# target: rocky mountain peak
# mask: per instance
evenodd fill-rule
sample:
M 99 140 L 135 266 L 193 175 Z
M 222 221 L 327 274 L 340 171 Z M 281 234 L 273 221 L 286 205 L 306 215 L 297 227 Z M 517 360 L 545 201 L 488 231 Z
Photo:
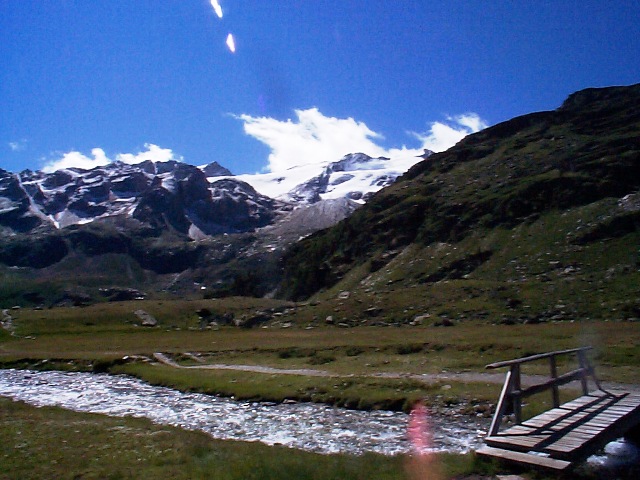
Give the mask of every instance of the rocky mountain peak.
M 5 232 L 14 233 L 61 228 L 121 216 L 135 219 L 158 229 L 169 229 L 187 236 L 196 231 L 198 236 L 251 230 L 271 222 L 280 205 L 267 197 L 259 194 L 247 184 L 233 179 L 211 183 L 207 179 L 208 173 L 226 174 L 230 172 L 214 162 L 203 169 L 178 161 L 158 162 L 147 161 L 134 165 L 116 162 L 88 170 L 76 168 L 63 169 L 50 173 L 26 171 L 16 174 L 0 170 L 0 225 Z
M 230 170 L 220 165 L 218 162 L 214 161 L 214 162 L 208 164 L 200 167 L 200 169 L 204 172 L 207 177 L 212 177 L 231 176 L 233 175 Z

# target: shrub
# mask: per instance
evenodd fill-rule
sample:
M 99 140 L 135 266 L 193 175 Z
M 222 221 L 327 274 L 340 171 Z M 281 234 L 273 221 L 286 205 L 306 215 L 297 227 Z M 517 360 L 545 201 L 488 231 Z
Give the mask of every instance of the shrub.
M 403 344 L 405 345 L 401 345 L 397 346 L 396 351 L 397 354 L 402 355 L 412 354 L 419 353 L 423 350 L 423 344 Z

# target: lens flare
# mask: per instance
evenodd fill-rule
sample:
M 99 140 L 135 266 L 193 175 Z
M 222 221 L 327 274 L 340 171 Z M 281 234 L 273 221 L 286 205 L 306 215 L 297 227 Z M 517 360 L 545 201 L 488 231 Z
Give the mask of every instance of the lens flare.
M 226 40 L 226 44 L 230 52 L 235 53 L 236 51 L 236 47 L 234 38 L 232 34 L 230 33 L 229 33 Z
M 219 0 L 210 0 L 211 5 L 213 8 L 216 14 L 219 18 L 222 18 L 223 17 L 223 13 L 222 8 L 218 1 Z
M 406 466 L 408 477 L 412 480 L 442 480 L 443 478 L 438 460 L 433 450 L 433 435 L 431 423 L 429 420 L 429 412 L 422 402 L 418 402 L 411 411 L 407 431 L 407 435 L 411 443 L 412 448 Z

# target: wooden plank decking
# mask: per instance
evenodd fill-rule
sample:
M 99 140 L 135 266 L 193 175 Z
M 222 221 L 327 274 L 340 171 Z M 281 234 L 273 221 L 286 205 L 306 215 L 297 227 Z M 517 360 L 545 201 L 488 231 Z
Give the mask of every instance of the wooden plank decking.
M 530 419 L 484 439 L 489 449 L 480 449 L 478 453 L 506 458 L 556 469 L 563 469 L 569 467 L 571 462 L 584 459 L 611 441 L 623 435 L 626 431 L 640 423 L 640 395 L 623 392 L 609 393 L 601 391 L 595 391 Z M 529 455 L 512 455 L 516 452 Z
M 489 433 L 485 440 L 486 445 L 476 452 L 480 454 L 557 470 L 562 470 L 571 467 L 573 463 L 585 459 L 608 443 L 634 429 L 640 428 L 640 394 L 618 391 L 607 392 L 601 389 L 593 368 L 588 362 L 584 354 L 588 347 L 539 355 L 493 364 L 487 368 L 510 367 Z M 551 380 L 524 389 L 520 384 L 520 364 L 549 358 L 551 369 Z M 552 390 L 554 408 L 525 421 L 521 417 L 521 399 L 544 390 Z M 583 395 L 560 406 L 558 399 L 558 387 L 573 380 L 581 380 Z M 563 375 L 557 375 L 556 356 L 577 353 L 580 365 L 579 369 Z M 503 415 L 510 404 L 516 418 L 516 424 L 500 432 Z M 597 390 L 588 392 L 588 377 L 597 385 Z

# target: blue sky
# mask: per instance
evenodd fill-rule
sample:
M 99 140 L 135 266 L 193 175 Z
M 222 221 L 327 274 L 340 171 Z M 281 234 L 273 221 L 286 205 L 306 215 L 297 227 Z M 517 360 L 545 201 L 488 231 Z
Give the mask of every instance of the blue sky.
M 69 162 L 178 158 L 195 165 L 217 161 L 238 174 L 286 167 L 312 160 L 320 152 L 336 159 L 355 150 L 376 155 L 431 147 L 444 148 L 468 132 L 526 113 L 556 108 L 571 92 L 588 87 L 640 83 L 640 3 L 636 0 L 579 1 L 337 0 L 218 0 L 224 15 L 219 19 L 210 0 L 5 0 L 0 3 L 0 167 L 12 171 L 57 166 L 62 158 Z M 225 42 L 231 32 L 237 50 L 232 53 Z

